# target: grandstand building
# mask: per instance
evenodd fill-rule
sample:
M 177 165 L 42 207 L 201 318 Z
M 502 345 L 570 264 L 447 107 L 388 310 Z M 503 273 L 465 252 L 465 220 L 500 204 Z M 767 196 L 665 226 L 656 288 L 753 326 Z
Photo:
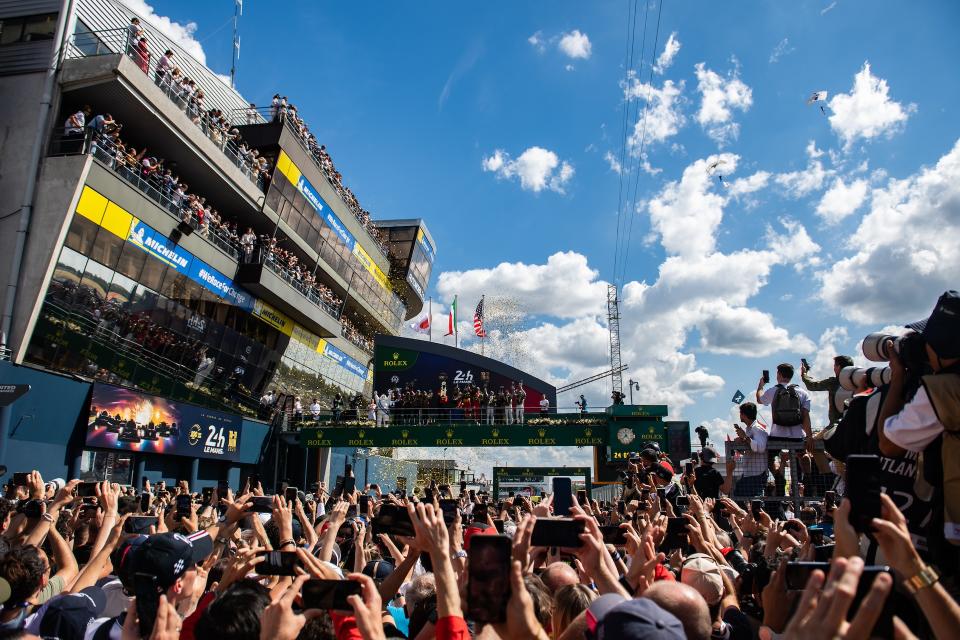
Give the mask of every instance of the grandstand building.
M 437 246 L 421 219 L 377 220 L 364 209 L 309 128 L 287 104 L 254 106 L 219 76 L 126 7 L 112 0 L 0 0 L 0 106 L 4 135 L 0 151 L 0 275 L 4 286 L 0 342 L 5 356 L 0 382 L 16 384 L 25 368 L 34 387 L 48 375 L 90 388 L 106 384 L 150 395 L 154 404 L 179 403 L 234 417 L 260 444 L 230 462 L 230 469 L 262 459 L 270 441 L 259 399 L 272 389 L 286 415 L 294 413 L 297 396 L 305 413 L 316 398 L 327 412 L 333 395 L 370 397 L 374 335 L 398 335 L 403 322 L 421 311 Z M 90 397 L 59 408 L 60 422 L 45 424 L 65 450 L 50 450 L 57 469 L 61 461 L 74 477 L 103 464 L 102 455 L 76 430 L 87 423 Z M 139 444 L 122 463 L 140 474 L 187 477 Z M 28 429 L 11 440 L 7 456 L 34 443 Z M 222 475 L 212 461 L 192 464 L 191 476 Z M 304 458 L 285 462 L 316 477 L 316 462 Z

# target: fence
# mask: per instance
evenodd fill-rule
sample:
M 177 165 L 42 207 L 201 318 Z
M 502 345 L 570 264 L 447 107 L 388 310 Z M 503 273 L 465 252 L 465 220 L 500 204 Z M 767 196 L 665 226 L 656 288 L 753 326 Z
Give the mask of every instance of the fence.
M 822 500 L 825 492 L 831 490 L 837 477 L 827 469 L 821 467 L 826 465 L 822 440 L 815 440 L 814 454 L 808 471 L 801 468 L 800 458 L 806 451 L 806 444 L 802 441 L 768 438 L 767 453 L 769 464 L 774 456 L 779 456 L 781 464 L 781 471 L 778 475 L 768 471 L 768 485 L 772 475 L 775 495 L 757 495 L 767 502 L 792 501 L 796 503 Z M 725 444 L 725 456 L 729 459 L 749 450 L 748 444 L 728 440 Z M 789 485 L 789 494 L 785 489 Z

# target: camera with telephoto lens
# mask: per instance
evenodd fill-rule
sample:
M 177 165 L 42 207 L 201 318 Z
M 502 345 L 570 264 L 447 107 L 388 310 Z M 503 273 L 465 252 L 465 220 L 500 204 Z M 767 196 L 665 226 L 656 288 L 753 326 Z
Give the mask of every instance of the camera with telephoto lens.
M 878 387 L 889 383 L 891 379 L 891 369 L 888 367 L 875 367 L 863 368 L 852 366 L 842 368 L 839 374 L 838 381 L 842 388 L 851 391 L 855 391 L 864 386 L 869 387 Z
M 911 331 L 902 335 L 893 335 L 880 332 L 870 334 L 863 339 L 862 349 L 865 357 L 869 360 L 875 362 L 885 362 L 890 360 L 890 350 L 891 346 L 887 341 L 892 341 L 892 348 L 897 354 L 907 369 L 920 370 L 926 366 L 927 362 L 924 337 L 919 333 Z

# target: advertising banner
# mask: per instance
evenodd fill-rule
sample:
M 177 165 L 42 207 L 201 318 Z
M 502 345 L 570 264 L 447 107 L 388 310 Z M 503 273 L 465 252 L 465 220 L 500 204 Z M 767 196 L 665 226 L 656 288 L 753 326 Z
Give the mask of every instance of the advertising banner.
M 608 460 L 612 463 L 620 462 L 629 458 L 631 454 L 638 453 L 644 449 L 649 443 L 656 443 L 663 451 L 667 451 L 667 430 L 666 425 L 655 418 L 650 420 L 638 421 L 617 420 L 609 423 L 609 453 Z
M 435 256 L 435 251 L 422 228 L 417 230 L 417 243 L 423 250 L 426 257 L 431 264 L 434 262 Z
M 475 447 L 500 446 L 514 447 L 527 446 L 602 446 L 608 443 L 606 426 L 562 425 L 490 425 L 461 424 L 448 426 L 433 426 L 366 428 L 346 427 L 310 428 L 301 429 L 300 444 L 307 447 Z
M 85 445 L 90 447 L 232 461 L 239 461 L 242 420 L 239 416 L 146 394 L 122 387 L 94 383 Z

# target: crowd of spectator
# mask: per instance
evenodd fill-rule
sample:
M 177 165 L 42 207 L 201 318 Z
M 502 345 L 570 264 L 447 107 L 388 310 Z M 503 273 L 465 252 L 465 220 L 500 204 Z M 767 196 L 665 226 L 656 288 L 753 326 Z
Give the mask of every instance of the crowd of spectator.
M 522 385 L 515 382 L 508 387 L 491 388 L 474 384 L 448 386 L 443 382 L 439 389 L 418 389 L 411 385 L 389 389 L 381 393 L 375 392 L 371 400 L 368 418 L 380 427 L 392 424 L 409 425 L 460 422 L 494 425 L 523 424 L 527 413 L 526 400 L 527 394 Z M 549 401 L 544 398 L 536 409 L 541 415 L 549 411 Z
M 344 185 L 341 173 L 337 171 L 330 155 L 327 151 L 325 145 L 319 144 L 316 138 L 299 115 L 296 106 L 287 102 L 287 97 L 277 94 L 272 98 L 270 118 L 274 121 L 286 121 L 291 128 L 349 209 L 366 230 L 385 255 L 389 253 L 383 232 L 373 224 L 370 212 L 363 208 L 350 188 Z
M 238 129 L 230 124 L 230 118 L 219 108 L 206 109 L 206 97 L 204 92 L 193 79 L 187 77 L 175 63 L 175 54 L 168 48 L 153 65 L 154 81 L 177 106 L 253 181 L 265 191 L 270 179 L 272 168 L 271 163 L 243 140 Z M 152 55 L 149 49 L 148 35 L 137 18 L 133 18 L 127 30 L 127 53 L 145 74 L 150 75 Z
M 371 354 L 374 349 L 374 341 L 372 337 L 376 330 L 369 322 L 361 319 L 355 312 L 351 317 L 341 316 L 342 333 L 344 337 L 355 345 Z
M 264 235 L 256 237 L 251 228 L 242 237 L 243 248 L 245 255 L 254 255 L 259 247 L 265 254 L 266 261 L 285 275 L 290 283 L 309 297 L 315 298 L 328 308 L 331 314 L 339 318 L 342 310 L 343 300 L 328 286 L 319 281 L 315 275 L 315 270 L 306 265 L 295 253 L 280 246 L 281 239 Z

